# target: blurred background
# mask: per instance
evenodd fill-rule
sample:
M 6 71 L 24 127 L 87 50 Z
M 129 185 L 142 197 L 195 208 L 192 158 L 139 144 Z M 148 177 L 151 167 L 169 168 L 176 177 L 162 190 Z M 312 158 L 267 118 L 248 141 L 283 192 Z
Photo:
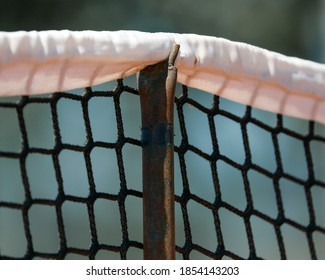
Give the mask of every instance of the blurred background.
M 113 31 L 121 29 L 160 32 L 192 33 L 222 37 L 251 44 L 288 55 L 325 63 L 325 0 L 307 0 L 207 0 L 203 1 L 189 0 L 168 0 L 160 1 L 138 0 L 94 1 L 50 0 L 2 1 L 0 12 L 0 31 L 57 29 Z M 56 252 L 59 243 L 54 207 L 34 206 L 29 210 L 35 251 Z M 33 198 L 56 199 L 57 188 L 51 156 L 29 154 L 26 165 Z M 50 106 L 46 104 L 26 105 L 24 112 L 30 146 L 52 148 L 54 141 Z M 22 257 L 25 253 L 26 243 L 20 211 L 0 209 L 0 254 Z M 86 138 L 80 101 L 63 100 L 58 103 L 58 111 L 63 142 L 83 145 Z M 60 154 L 60 160 L 66 193 L 81 196 L 88 195 L 87 176 L 83 155 L 75 152 L 65 151 Z M 94 97 L 89 104 L 91 122 L 95 140 L 114 142 L 117 136 L 113 101 Z M 119 189 L 119 179 L 114 150 L 94 149 L 92 157 L 96 187 L 100 191 L 117 194 Z M 65 203 L 63 212 L 69 246 L 89 248 L 90 237 L 86 206 L 73 203 Z M 217 247 L 216 237 L 212 215 L 209 210 L 191 201 L 188 206 L 193 237 L 193 242 L 212 251 Z M 189 183 L 192 192 L 209 201 L 213 201 L 215 197 L 209 163 L 190 151 L 186 156 Z M 118 204 L 100 199 L 95 206 L 100 242 L 119 246 L 121 240 Z M 241 164 L 245 160 L 240 125 L 218 115 L 215 120 L 219 130 L 218 139 L 222 153 Z M 0 200 L 22 203 L 24 196 L 18 161 L 0 157 Z M 239 171 L 221 162 L 217 168 L 224 200 L 241 210 L 245 209 L 246 203 L 242 178 Z M 281 180 L 281 189 L 287 217 L 307 226 L 309 222 L 306 198 L 302 188 L 293 182 Z M 248 243 L 241 238 L 246 235 L 243 221 L 228 211 L 220 211 L 226 248 L 244 258 L 248 257 Z M 285 172 L 303 179 L 307 178 L 307 170 L 302 143 L 283 134 L 279 138 Z M 189 106 L 184 109 L 190 143 L 210 154 L 213 149 L 206 115 Z M 248 129 L 254 162 L 274 173 L 276 166 L 271 136 L 257 126 L 251 125 Z M 277 216 L 275 197 L 271 180 L 257 173 L 250 172 L 250 180 L 256 208 L 273 218 Z M 0 107 L 0 151 L 19 151 L 21 142 L 16 110 Z M 258 256 L 269 259 L 279 258 L 275 234 L 270 225 L 258 219 L 251 219 Z M 140 114 L 138 97 L 124 93 L 121 102 L 126 137 L 140 139 Z M 141 148 L 125 144 L 123 151 L 128 188 L 141 190 Z M 284 226 L 282 232 L 287 248 L 287 258 L 310 259 L 306 236 L 290 226 Z M 142 242 L 142 208 L 140 199 L 132 197 L 126 201 L 130 239 Z M 317 179 L 325 181 L 325 144 L 316 141 L 311 146 Z M 312 191 L 317 223 L 325 227 L 325 196 L 323 188 L 315 186 Z M 307 134 L 308 122 L 284 117 L 284 124 L 301 134 Z M 189 96 L 207 107 L 211 107 L 213 96 L 192 89 Z M 241 117 L 246 107 L 222 99 L 220 107 Z M 177 244 L 182 247 L 185 241 L 181 211 L 177 204 Z M 275 115 L 253 109 L 253 115 L 274 127 L 276 121 Z M 319 234 L 314 236 L 318 257 L 325 259 L 325 237 Z M 175 189 L 177 194 L 181 195 L 183 184 L 176 157 Z M 127 258 L 142 259 L 142 251 L 130 248 Z M 120 255 L 104 251 L 97 254 L 99 258 L 117 259 Z M 176 146 L 181 141 L 177 115 L 175 127 Z M 111 90 L 115 86 L 113 82 L 94 88 L 98 90 Z M 318 134 L 325 136 L 324 126 L 317 125 L 316 130 Z M 135 78 L 131 77 L 125 81 L 128 85 L 136 87 Z M 193 250 L 192 259 L 206 258 Z M 79 255 L 67 255 L 72 259 L 83 258 Z M 75 90 L 75 94 L 82 94 L 82 90 Z

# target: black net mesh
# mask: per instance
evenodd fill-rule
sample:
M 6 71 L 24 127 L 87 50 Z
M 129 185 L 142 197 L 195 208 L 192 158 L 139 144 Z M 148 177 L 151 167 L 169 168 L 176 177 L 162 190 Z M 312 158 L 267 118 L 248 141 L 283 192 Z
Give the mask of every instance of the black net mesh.
M 108 91 L 88 88 L 82 93 L 59 93 L 38 97 L 21 97 L 17 99 L 1 99 L 0 108 L 0 258 L 5 259 L 15 258 L 32 259 L 42 258 L 67 259 L 141 259 L 143 254 L 142 219 L 140 116 L 140 104 L 137 90 L 127 86 L 120 79 L 113 89 Z M 264 112 L 234 103 L 227 100 L 178 85 L 175 103 L 175 169 L 176 217 L 176 250 L 178 259 L 296 259 L 325 259 L 325 128 L 321 125 Z
M 236 259 L 246 258 L 251 259 L 268 258 L 273 259 L 313 258 L 324 258 L 324 207 L 324 178 L 322 170 L 324 166 L 324 137 L 318 134 L 324 132 L 324 128 L 312 122 L 299 121 L 232 103 L 216 96 L 212 97 L 214 101 L 204 107 L 201 102 L 189 97 L 188 88 L 184 86 L 181 95 L 176 101 L 181 133 L 180 145 L 175 148 L 179 158 L 183 186 L 182 193 L 175 198 L 180 204 L 184 222 L 185 244 L 177 247 L 177 251 L 186 259 L 190 258 L 194 250 L 213 259 L 231 258 Z M 190 211 L 192 215 L 202 207 L 209 209 L 201 219 L 204 219 L 195 231 L 192 225 L 188 206 L 192 200 L 195 210 Z M 197 169 L 205 160 L 208 164 L 199 171 L 187 170 L 189 163 L 186 156 L 192 153 Z M 187 129 L 186 115 L 196 114 L 194 118 L 202 119 Z M 215 241 L 204 247 L 196 239 L 205 237 Z M 194 143 L 198 135 L 206 140 L 199 149 Z M 210 134 L 201 135 L 199 128 L 205 125 Z M 202 181 L 192 185 L 189 176 L 195 183 L 195 175 Z M 211 227 L 205 226 L 210 217 Z M 210 195 L 203 195 L 203 191 L 209 193 L 208 188 L 210 188 Z M 196 236 L 194 241 L 193 230 Z M 287 128 L 288 123 L 292 129 Z M 197 173 L 191 176 L 191 172 Z

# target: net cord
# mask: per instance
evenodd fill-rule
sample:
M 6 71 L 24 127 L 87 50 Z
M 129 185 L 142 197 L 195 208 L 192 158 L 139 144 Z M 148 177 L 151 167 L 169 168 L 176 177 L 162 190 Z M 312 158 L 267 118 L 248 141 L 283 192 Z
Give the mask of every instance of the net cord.
M 220 38 L 190 34 L 158 33 L 149 33 L 134 31 L 117 31 L 113 32 L 79 31 L 61 30 L 63 31 L 0 32 L 0 96 L 21 95 L 29 95 L 53 92 L 59 92 L 76 88 L 87 87 L 126 77 L 135 73 L 148 66 L 166 59 L 175 43 L 180 45 L 180 52 L 175 64 L 178 69 L 178 82 L 237 102 L 276 113 L 325 123 L 325 97 L 323 91 L 325 83 L 325 66 L 314 62 L 286 56 L 247 44 L 235 42 Z

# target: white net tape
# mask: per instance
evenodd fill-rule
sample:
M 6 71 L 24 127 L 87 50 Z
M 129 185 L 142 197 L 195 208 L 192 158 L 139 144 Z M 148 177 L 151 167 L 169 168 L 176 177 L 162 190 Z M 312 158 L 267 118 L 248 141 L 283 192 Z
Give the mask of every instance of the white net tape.
M 219 38 L 189 34 L 155 33 L 146 33 L 134 31 L 101 32 L 89 31 L 75 32 L 64 30 L 63 31 L 19 32 L 0 32 L 0 96 L 39 94 L 66 90 L 94 85 L 125 77 L 137 72 L 146 66 L 166 59 L 174 43 L 180 44 L 180 51 L 176 63 L 178 70 L 178 82 L 194 88 L 200 89 L 247 105 L 281 114 L 317 121 L 325 124 L 325 66 L 317 63 L 295 58 L 289 57 L 260 48 Z

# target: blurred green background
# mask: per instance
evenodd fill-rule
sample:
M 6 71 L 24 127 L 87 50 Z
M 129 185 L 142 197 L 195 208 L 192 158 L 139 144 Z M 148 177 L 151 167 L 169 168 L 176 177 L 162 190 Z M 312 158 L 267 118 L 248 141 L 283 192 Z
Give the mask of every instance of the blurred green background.
M 130 30 L 192 33 L 222 37 L 255 45 L 285 54 L 321 62 L 325 60 L 325 30 L 325 1 L 319 0 L 171 0 L 157 1 L 139 0 L 93 1 L 51 0 L 11 1 L 2 1 L 0 12 L 0 27 L 2 31 L 59 29 L 82 30 Z M 55 253 L 59 245 L 55 212 L 53 207 L 34 205 L 29 211 L 35 251 Z M 51 156 L 29 154 L 26 163 L 33 198 L 56 199 L 57 188 Z M 30 147 L 53 148 L 53 133 L 50 106 L 46 104 L 35 104 L 24 107 L 24 112 Z M 20 257 L 25 254 L 26 244 L 20 211 L 0 209 L 0 249 L 2 254 Z M 63 142 L 82 146 L 86 137 L 80 101 L 63 100 L 58 103 L 58 112 Z M 87 249 L 90 243 L 90 237 L 86 206 L 69 202 L 64 204 L 63 210 L 68 246 Z M 91 122 L 95 140 L 113 142 L 117 140 L 114 106 L 113 101 L 94 97 L 89 104 Z M 97 190 L 117 194 L 119 189 L 119 179 L 114 150 L 94 149 L 91 156 Z M 67 194 L 88 196 L 87 174 L 82 154 L 64 150 L 60 155 L 65 190 Z M 121 230 L 117 203 L 101 199 L 95 202 L 95 210 L 99 241 L 106 244 L 119 245 L 121 241 Z M 194 243 L 213 251 L 217 245 L 213 219 L 210 211 L 191 200 L 188 205 Z M 215 198 L 209 163 L 190 151 L 186 156 L 189 182 L 192 192 L 209 201 Z M 0 158 L 0 200 L 23 203 L 24 195 L 18 161 Z M 245 209 L 246 203 L 241 172 L 220 161 L 217 166 L 224 200 L 241 210 Z M 218 130 L 218 140 L 222 149 L 221 153 L 238 162 L 243 162 L 244 152 L 239 125 L 223 117 L 217 116 L 215 120 Z M 221 209 L 220 214 L 222 221 L 226 248 L 245 258 L 249 255 L 243 221 L 237 216 Z M 287 216 L 307 227 L 309 220 L 305 195 L 300 186 L 286 180 L 281 180 L 281 188 Z M 251 124 L 248 128 L 253 161 L 273 173 L 276 167 L 270 134 Z M 207 153 L 212 152 L 207 116 L 187 105 L 184 109 L 190 143 Z M 303 179 L 307 177 L 306 166 L 302 144 L 284 134 L 279 136 L 279 142 L 286 172 Z M 256 208 L 273 218 L 277 216 L 272 180 L 253 171 L 249 175 Z M 0 108 L 0 151 L 20 151 L 20 135 L 16 110 Z M 270 259 L 280 258 L 273 227 L 257 218 L 251 218 L 258 256 Z M 123 93 L 121 103 L 126 137 L 140 138 L 140 114 L 138 97 Z M 141 148 L 125 144 L 123 150 L 128 188 L 141 190 Z M 309 259 L 306 235 L 285 224 L 282 231 L 286 246 L 288 258 Z M 131 196 L 126 201 L 130 240 L 142 241 L 142 211 L 141 200 Z M 324 143 L 316 143 L 311 147 L 315 160 L 315 171 L 318 179 L 324 181 L 325 151 Z M 324 227 L 325 223 L 325 197 L 323 188 L 315 186 L 312 193 L 317 214 L 317 222 Z M 284 124 L 302 134 L 308 132 L 308 122 L 284 117 Z M 177 226 L 177 245 L 183 246 L 185 240 L 180 206 L 176 204 Z M 243 106 L 222 99 L 220 107 L 242 117 L 245 110 Z M 192 89 L 189 96 L 207 107 L 211 106 L 212 96 Z M 275 115 L 254 109 L 252 114 L 273 126 L 277 123 Z M 320 234 L 314 236 L 319 258 L 325 259 L 325 237 Z M 175 188 L 178 195 L 182 193 L 182 183 L 177 156 L 175 162 Z M 131 248 L 128 253 L 128 258 L 141 259 L 143 251 Z M 110 259 L 119 258 L 118 254 L 102 251 L 95 257 Z M 180 131 L 176 114 L 175 127 L 175 145 L 181 144 Z M 113 89 L 113 82 L 95 88 L 101 90 Z M 191 258 L 206 258 L 196 251 L 192 251 Z M 136 87 L 134 77 L 126 80 L 127 84 Z M 324 126 L 317 125 L 318 133 L 325 135 Z M 83 256 L 71 254 L 66 258 L 77 259 Z M 82 91 L 73 91 L 79 95 Z

